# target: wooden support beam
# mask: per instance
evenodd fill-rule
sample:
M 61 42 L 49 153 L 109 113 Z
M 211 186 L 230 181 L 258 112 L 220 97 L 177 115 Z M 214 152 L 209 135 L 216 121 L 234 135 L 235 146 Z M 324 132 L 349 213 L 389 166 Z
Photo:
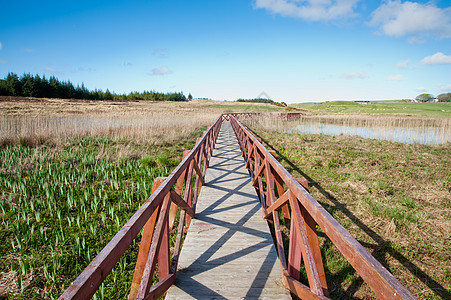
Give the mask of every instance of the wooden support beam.
M 149 251 L 156 222 L 160 208 L 160 206 L 154 212 L 144 226 L 143 232 L 138 252 L 138 255 L 133 278 L 130 292 L 128 298 L 130 300 L 135 299 L 137 295 L 141 281 L 147 258 Z M 152 188 L 152 194 L 162 184 L 166 177 L 159 177 L 154 180 Z
M 150 289 L 148 295 L 142 300 L 156 300 L 160 298 L 169 288 L 175 281 L 175 274 L 169 274 L 169 275 L 165 277 L 153 286 Z
M 304 285 L 290 276 L 286 274 L 283 274 L 283 282 L 286 287 L 295 295 L 300 299 L 307 300 L 330 300 L 327 297 L 319 295 L 315 295 L 310 289 L 310 288 Z
M 324 295 L 323 289 L 321 283 L 316 265 L 308 239 L 305 227 L 306 225 L 300 209 L 299 204 L 295 196 L 290 192 L 290 203 L 292 210 L 292 217 L 293 221 L 295 221 L 291 224 L 295 226 L 291 228 L 292 235 L 296 230 L 300 237 L 300 246 L 303 256 L 305 266 L 310 287 L 313 293 L 317 295 Z
M 257 180 L 260 176 L 265 168 L 266 164 L 265 163 L 266 160 L 263 161 L 263 162 L 256 173 L 252 174 L 254 175 L 254 178 L 252 182 L 252 184 L 254 187 L 257 182 Z
M 140 286 L 137 296 L 137 298 L 143 298 L 147 295 L 149 290 L 152 283 L 153 274 L 155 270 L 156 264 L 157 254 L 160 247 L 164 231 L 165 220 L 168 219 L 169 207 L 170 203 L 170 194 L 168 193 L 165 197 L 159 214 L 158 219 L 152 239 L 151 245 L 147 259 Z
M 268 207 L 266 212 L 265 219 L 267 219 L 271 216 L 272 212 L 281 208 L 281 206 L 284 206 L 288 201 L 289 203 L 289 190 L 282 195 L 282 196 L 278 198 L 276 202 L 275 202 L 269 207 Z
M 176 204 L 189 215 L 193 218 L 195 217 L 195 214 L 191 207 L 183 200 L 179 194 L 178 194 L 173 190 L 171 190 L 171 200 Z
M 301 214 L 303 217 L 306 225 L 305 227 L 308 239 L 314 260 L 323 291 L 324 295 L 327 296 L 329 295 L 328 290 L 325 272 L 324 269 L 321 252 L 316 228 L 317 224 L 304 207 L 301 206 Z
M 280 177 L 277 172 L 274 172 L 275 183 L 279 197 L 285 193 L 285 192 L 282 179 Z M 290 224 L 290 213 L 288 203 L 286 205 L 282 206 L 282 210 L 284 218 L 285 226 L 287 226 L 287 228 Z
M 194 165 L 193 163 L 194 169 L 195 171 L 198 176 L 199 180 L 200 178 L 201 184 L 201 185 L 205 185 L 204 177 L 200 169 L 196 160 L 194 160 Z
M 194 160 L 192 160 L 187 170 L 185 183 L 184 202 L 185 202 L 189 205 L 187 206 L 193 207 L 194 212 L 195 212 L 195 208 L 193 206 L 193 194 L 191 180 L 192 182 L 193 170 Z M 185 224 L 188 228 L 189 226 L 192 218 L 188 215 L 186 217 Z
M 177 207 L 178 207 L 174 202 L 173 204 L 172 202 L 171 207 L 169 214 L 169 229 L 171 230 L 173 227 L 174 222 L 177 211 Z M 183 186 L 184 180 L 185 180 L 186 168 L 181 175 L 177 180 L 176 187 L 175 189 L 176 193 L 181 194 Z M 183 154 L 183 160 L 190 152 L 190 150 L 185 150 Z
M 309 190 L 309 181 L 304 177 L 299 177 L 295 178 L 297 182 L 303 186 L 308 192 Z

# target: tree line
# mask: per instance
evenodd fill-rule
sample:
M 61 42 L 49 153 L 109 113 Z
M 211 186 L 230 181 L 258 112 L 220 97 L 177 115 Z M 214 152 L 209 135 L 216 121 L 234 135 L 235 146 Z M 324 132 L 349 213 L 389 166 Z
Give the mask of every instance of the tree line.
M 182 92 L 172 93 L 164 93 L 152 91 L 134 92 L 127 94 L 117 94 L 108 90 L 104 91 L 99 89 L 91 90 L 87 89 L 83 84 L 75 86 L 69 81 L 60 81 L 54 75 L 47 79 L 44 74 L 41 78 L 39 75 L 24 74 L 20 77 L 16 74 L 10 72 L 2 81 L 0 78 L 0 96 L 16 96 L 42 98 L 82 99 L 91 100 L 140 100 L 163 101 L 184 101 L 192 99 L 191 93 L 187 98 Z
M 438 102 L 451 102 L 451 93 L 444 93 L 439 95 L 435 98 L 434 95 L 430 94 L 421 94 L 419 95 L 414 99 L 418 102 L 430 102 L 434 100 L 435 99 L 437 99 Z

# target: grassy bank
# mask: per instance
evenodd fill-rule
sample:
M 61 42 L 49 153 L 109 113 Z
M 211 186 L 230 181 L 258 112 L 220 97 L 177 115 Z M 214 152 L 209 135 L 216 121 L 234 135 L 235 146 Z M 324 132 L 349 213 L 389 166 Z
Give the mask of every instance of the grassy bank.
M 417 103 L 403 102 L 371 101 L 371 104 L 367 105 L 363 104 L 359 104 L 352 101 L 330 101 L 332 102 L 318 103 L 303 103 L 291 105 L 297 108 L 303 109 L 308 112 L 314 114 L 327 114 L 331 113 L 344 114 L 384 114 L 410 116 L 433 117 L 449 117 L 451 114 L 451 103 Z
M 296 176 L 305 176 L 310 182 L 312 195 L 364 246 L 405 286 L 420 299 L 446 299 L 450 298 L 451 280 L 451 242 L 450 238 L 451 218 L 450 192 L 451 188 L 451 147 L 450 143 L 440 146 L 413 145 L 365 139 L 357 137 L 297 134 L 286 134 L 257 127 L 252 129 L 261 137 L 268 148 L 277 150 L 279 159 L 289 172 Z M 329 288 L 332 292 L 332 298 L 374 298 L 373 294 L 347 262 L 325 236 L 321 235 L 322 248 Z

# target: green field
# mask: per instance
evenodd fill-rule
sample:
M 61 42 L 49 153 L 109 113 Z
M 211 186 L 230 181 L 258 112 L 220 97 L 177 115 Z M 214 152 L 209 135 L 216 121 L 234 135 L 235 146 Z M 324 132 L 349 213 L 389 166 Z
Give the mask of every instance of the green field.
M 359 104 L 351 101 L 332 101 L 317 104 L 311 103 L 303 103 L 291 105 L 297 108 L 305 110 L 312 113 L 321 114 L 329 113 L 354 114 L 392 114 L 410 116 L 435 117 L 451 117 L 451 103 L 414 103 L 399 101 L 372 101 L 370 105 Z

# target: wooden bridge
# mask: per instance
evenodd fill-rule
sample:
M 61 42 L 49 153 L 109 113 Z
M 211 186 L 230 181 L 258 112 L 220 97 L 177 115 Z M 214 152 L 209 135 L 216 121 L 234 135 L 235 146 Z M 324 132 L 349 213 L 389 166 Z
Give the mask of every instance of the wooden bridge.
M 166 299 L 291 299 L 290 293 L 302 299 L 328 299 L 328 289 L 316 229 L 318 225 L 376 294 L 380 299 L 414 299 L 413 295 L 375 259 L 311 196 L 307 190 L 284 169 L 276 159 L 237 119 L 239 115 L 222 115 L 203 135 L 192 150 L 184 152 L 184 159 L 168 177 L 155 180 L 152 194 L 142 206 L 61 296 L 60 299 L 84 299 L 92 297 L 111 270 L 142 229 L 143 231 L 129 299 L 156 299 L 166 294 Z M 170 252 L 168 232 L 177 223 L 177 234 L 173 252 Z M 290 229 L 289 242 L 284 244 L 281 231 L 281 222 Z M 299 281 L 301 265 L 305 266 L 308 279 L 308 286 Z M 154 272 L 158 272 L 158 282 L 152 283 Z M 182 250 L 182 236 L 188 227 Z

